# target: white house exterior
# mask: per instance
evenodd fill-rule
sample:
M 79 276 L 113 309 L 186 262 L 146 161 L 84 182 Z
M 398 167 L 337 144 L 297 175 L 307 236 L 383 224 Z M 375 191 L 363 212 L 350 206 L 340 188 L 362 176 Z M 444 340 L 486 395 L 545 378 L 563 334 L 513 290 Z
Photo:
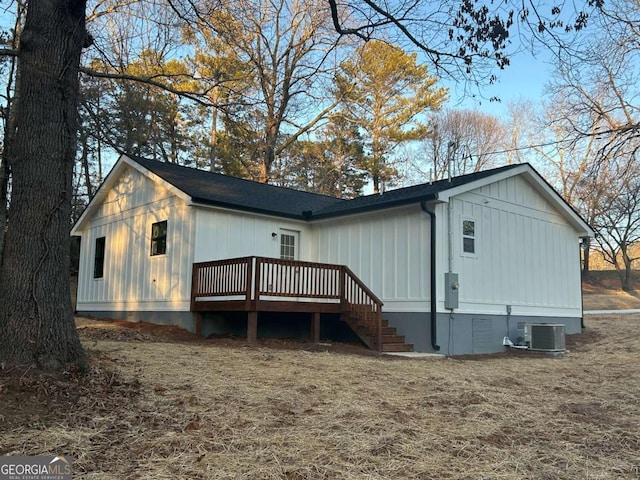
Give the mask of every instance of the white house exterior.
M 452 355 L 503 351 L 502 337 L 520 338 L 524 323 L 564 323 L 568 334 L 581 330 L 582 304 L 580 273 L 580 238 L 594 235 L 590 228 L 529 164 L 516 165 L 351 200 L 343 200 L 250 182 L 178 166 L 122 156 L 71 232 L 82 237 L 77 300 L 77 311 L 98 316 L 179 324 L 194 331 L 194 315 L 189 311 L 192 263 L 253 255 L 346 265 L 384 302 L 383 315 L 419 351 L 434 351 Z

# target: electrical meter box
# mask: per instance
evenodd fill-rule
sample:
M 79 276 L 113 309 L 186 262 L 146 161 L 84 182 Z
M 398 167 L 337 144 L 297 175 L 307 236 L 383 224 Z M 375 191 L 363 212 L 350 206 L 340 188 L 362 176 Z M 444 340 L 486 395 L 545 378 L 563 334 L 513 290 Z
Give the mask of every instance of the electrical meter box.
M 459 305 L 459 299 L 458 301 L 459 291 L 459 285 L 458 274 L 449 272 L 445 274 L 445 308 L 450 309 L 457 309 Z

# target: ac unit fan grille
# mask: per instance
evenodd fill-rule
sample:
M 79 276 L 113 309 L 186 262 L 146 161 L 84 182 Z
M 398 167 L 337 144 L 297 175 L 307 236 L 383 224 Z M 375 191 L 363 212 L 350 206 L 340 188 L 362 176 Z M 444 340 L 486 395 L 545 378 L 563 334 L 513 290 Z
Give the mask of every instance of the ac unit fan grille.
M 530 331 L 530 339 L 529 346 L 531 350 L 548 351 L 565 351 L 565 326 L 561 324 L 533 324 L 529 325 Z

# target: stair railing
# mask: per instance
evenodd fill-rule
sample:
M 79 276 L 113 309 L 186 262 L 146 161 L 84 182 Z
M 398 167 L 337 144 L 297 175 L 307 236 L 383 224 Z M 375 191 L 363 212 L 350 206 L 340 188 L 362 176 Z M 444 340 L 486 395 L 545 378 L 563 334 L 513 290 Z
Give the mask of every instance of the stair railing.
M 351 313 L 359 319 L 359 323 L 374 337 L 375 346 L 378 351 L 382 351 L 382 310 L 383 302 L 346 266 L 341 266 L 344 273 L 345 284 L 342 290 L 344 296 L 344 300 Z

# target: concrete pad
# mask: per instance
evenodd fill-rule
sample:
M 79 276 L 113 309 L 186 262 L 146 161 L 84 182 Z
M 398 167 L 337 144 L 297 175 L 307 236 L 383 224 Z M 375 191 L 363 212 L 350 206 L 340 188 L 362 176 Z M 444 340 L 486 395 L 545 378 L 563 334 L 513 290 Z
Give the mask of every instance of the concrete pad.
M 622 309 L 620 310 L 588 310 L 583 312 L 584 315 L 593 315 L 614 314 L 629 314 L 640 313 L 640 309 Z
M 405 357 L 408 358 L 446 358 L 446 356 L 442 354 L 435 353 L 415 352 L 383 352 L 384 355 Z

